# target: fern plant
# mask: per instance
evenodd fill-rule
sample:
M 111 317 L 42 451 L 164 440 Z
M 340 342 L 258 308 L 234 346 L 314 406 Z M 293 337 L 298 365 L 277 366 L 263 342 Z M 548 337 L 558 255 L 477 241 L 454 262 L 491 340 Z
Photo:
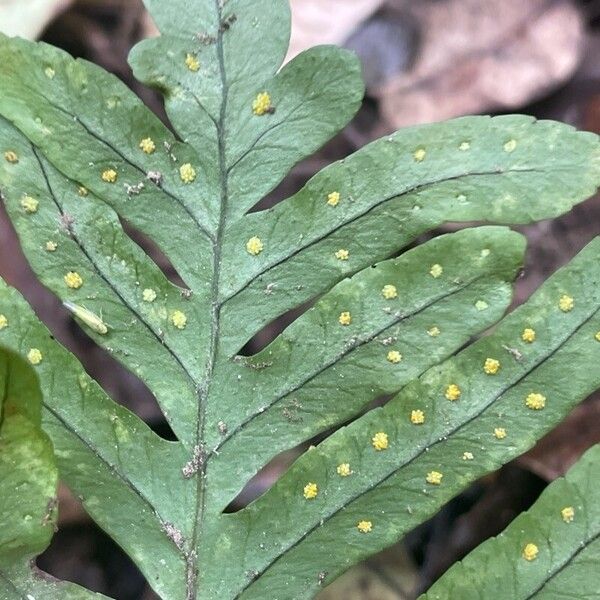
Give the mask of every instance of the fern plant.
M 309 598 L 354 563 L 397 541 L 472 481 L 523 452 L 600 384 L 597 366 L 600 353 L 600 240 L 596 239 L 520 308 L 501 319 L 511 301 L 511 283 L 523 265 L 524 238 L 506 227 L 560 215 L 595 192 L 600 182 L 599 138 L 558 123 L 517 116 L 467 118 L 404 130 L 375 142 L 318 173 L 298 193 L 269 210 L 251 211 L 297 162 L 316 150 L 352 119 L 364 92 L 356 57 L 336 47 L 313 47 L 282 68 L 289 34 L 289 8 L 285 0 L 145 0 L 162 36 L 139 43 L 129 58 L 137 78 L 162 92 L 173 133 L 111 74 L 47 45 L 0 37 L 0 185 L 3 201 L 29 262 L 41 281 L 63 301 L 90 337 L 149 386 L 178 440 L 162 440 L 139 418 L 113 401 L 41 324 L 15 289 L 0 286 L 0 345 L 5 348 L 2 422 L 2 522 L 12 524 L 0 539 L 0 590 L 3 598 L 88 598 L 93 593 L 39 574 L 31 562 L 49 541 L 54 522 L 56 474 L 45 434 L 52 440 L 58 471 L 91 516 L 126 551 L 162 599 L 229 598 Z M 242 511 L 223 512 L 251 477 L 277 454 L 350 421 L 300 457 L 272 488 Z M 247 358 L 238 352 L 266 323 L 308 302 L 313 304 L 263 350 Z M 176 286 L 127 234 L 123 222 L 153 239 L 186 284 Z M 426 232 L 447 221 L 497 223 L 443 235 L 392 258 Z M 363 413 L 374 397 L 397 394 L 385 407 Z M 460 351 L 468 341 L 502 319 L 493 332 Z M 43 401 L 41 434 L 37 404 Z

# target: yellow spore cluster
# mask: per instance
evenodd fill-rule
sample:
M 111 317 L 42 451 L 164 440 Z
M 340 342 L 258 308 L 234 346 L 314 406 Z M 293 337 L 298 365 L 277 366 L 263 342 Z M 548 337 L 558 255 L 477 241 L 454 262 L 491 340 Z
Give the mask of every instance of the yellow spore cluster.
M 195 181 L 197 175 L 196 171 L 193 166 L 189 163 L 185 163 L 179 168 L 180 177 L 181 181 L 185 183 L 185 184 L 189 184 Z
M 411 423 L 418 425 L 419 424 L 423 424 L 425 421 L 425 415 L 423 411 L 418 409 L 416 410 L 412 410 L 411 412 L 410 419 Z
M 496 359 L 491 358 L 487 358 L 484 363 L 483 368 L 484 372 L 489 375 L 493 375 L 497 374 L 501 366 L 500 362 Z
M 304 499 L 311 500 L 317 497 L 318 493 L 318 487 L 316 483 L 310 482 L 305 485 L 303 492 Z
M 538 547 L 532 543 L 528 543 L 524 548 L 522 554 L 523 558 L 528 561 L 532 561 L 536 559 L 538 555 L 539 551 Z
M 187 323 L 187 316 L 181 311 L 177 310 L 172 313 L 171 318 L 172 323 L 177 329 L 182 330 L 186 327 Z
M 396 364 L 402 361 L 402 357 L 401 353 L 396 350 L 392 350 L 387 353 L 387 361 L 393 364 Z
M 382 451 L 387 449 L 389 445 L 388 435 L 384 432 L 377 432 L 372 439 L 372 446 L 378 451 Z
M 155 152 L 156 148 L 155 142 L 149 137 L 142 139 L 139 144 L 140 149 L 145 153 L 147 154 L 151 154 Z
M 266 92 L 262 92 L 257 95 L 252 104 L 252 110 L 254 114 L 258 116 L 262 116 L 272 111 L 271 96 Z
M 118 173 L 113 169 L 107 169 L 102 172 L 101 177 L 104 182 L 110 183 L 114 183 L 117 181 L 118 177 Z
M 338 475 L 342 477 L 346 477 L 352 474 L 351 468 L 349 463 L 342 463 L 337 466 L 337 467 L 336 471 Z
M 441 472 L 435 471 L 430 471 L 432 472 L 427 473 L 426 480 L 426 482 L 432 485 L 440 485 L 442 481 L 443 475 Z
M 28 353 L 27 356 L 28 361 L 33 365 L 38 365 L 42 362 L 43 358 L 41 351 L 37 348 L 31 348 Z
M 263 243 L 259 237 L 254 236 L 247 241 L 246 245 L 246 249 L 249 254 L 255 256 L 259 254 L 263 251 L 264 247 Z
M 397 288 L 394 285 L 388 284 L 382 288 L 381 293 L 384 298 L 389 300 L 397 298 L 398 296 Z
M 336 191 L 332 191 L 334 192 L 329 193 L 327 197 L 327 204 L 330 206 L 334 207 L 338 205 L 340 201 L 340 193 Z
M 458 400 L 461 395 L 461 390 L 459 386 L 455 384 L 451 384 L 446 388 L 445 395 L 446 399 L 451 400 L 449 401 L 454 401 Z
M 73 271 L 69 271 L 64 277 L 64 281 L 67 286 L 72 289 L 77 289 L 81 288 L 83 284 L 83 280 L 79 273 Z
M 340 314 L 338 321 L 341 325 L 346 326 L 350 325 L 352 322 L 352 317 L 350 312 L 346 311 L 345 311 Z

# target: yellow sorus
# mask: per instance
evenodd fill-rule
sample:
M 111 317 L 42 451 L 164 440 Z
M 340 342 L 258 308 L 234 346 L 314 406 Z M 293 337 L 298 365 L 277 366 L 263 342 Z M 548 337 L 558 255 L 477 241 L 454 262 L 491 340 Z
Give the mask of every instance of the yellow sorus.
M 437 337 L 439 336 L 441 332 L 439 328 L 440 327 L 434 326 L 427 330 L 428 335 L 432 337 Z
M 260 238 L 255 236 L 249 239 L 246 244 L 246 249 L 249 254 L 255 256 L 261 253 L 264 249 L 264 245 Z
M 190 163 L 186 163 L 181 166 L 179 170 L 180 178 L 184 183 L 189 184 L 195 181 L 197 175 L 196 171 Z
M 539 393 L 530 393 L 526 398 L 525 403 L 528 408 L 532 410 L 540 410 L 544 408 L 546 403 L 546 397 Z
M 425 159 L 426 155 L 426 150 L 422 148 L 418 148 L 413 154 L 414 160 L 417 162 L 421 162 Z
M 388 352 L 387 356 L 387 360 L 391 363 L 395 364 L 399 363 L 402 359 L 402 355 L 398 351 L 394 350 L 392 350 Z
M 599 331 L 594 335 L 596 336 L 594 336 L 596 340 L 600 342 L 600 331 Z
M 453 401 L 457 400 L 460 396 L 461 395 L 461 391 L 458 385 L 454 384 L 450 384 L 446 389 L 445 394 L 445 396 L 448 400 Z
M 155 142 L 151 139 L 153 138 L 147 137 L 149 138 L 145 138 L 140 141 L 139 146 L 142 151 L 147 154 L 151 154 L 155 152 L 156 148 Z
M 521 337 L 524 342 L 531 343 L 535 341 L 536 337 L 536 331 L 531 328 L 525 328 L 522 333 Z
M 346 311 L 345 311 L 340 314 L 338 321 L 341 325 L 345 326 L 350 325 L 352 321 L 352 317 L 350 312 Z
M 154 301 L 156 299 L 157 295 L 155 290 L 150 288 L 147 288 L 143 290 L 142 295 L 143 300 L 150 303 Z
M 58 246 L 56 242 L 51 241 L 47 241 L 45 245 L 45 247 L 46 251 L 51 252 L 57 251 L 56 250 Z
M 364 520 L 360 521 L 359 521 L 357 525 L 357 529 L 362 533 L 368 533 L 372 531 L 373 526 L 371 521 Z
M 3 314 L 0 314 L 0 331 L 8 326 L 8 321 L 7 317 Z
M 338 475 L 342 477 L 346 477 L 352 474 L 352 472 L 349 463 L 343 463 L 338 465 L 336 470 Z
M 506 430 L 503 428 L 495 428 L 494 431 L 494 436 L 498 439 L 500 440 L 506 438 L 507 434 Z
M 567 295 L 563 295 L 559 300 L 559 306 L 560 310 L 564 312 L 568 312 L 572 310 L 574 306 L 574 299 L 571 297 Z
M 563 520 L 565 523 L 569 523 L 573 521 L 574 520 L 575 512 L 574 508 L 571 506 L 570 506 L 563 508 L 561 511 L 561 516 Z
M 435 263 L 437 264 L 432 265 L 432 266 L 429 272 L 432 277 L 437 278 L 441 276 L 443 272 L 443 267 L 439 264 Z
M 463 141 L 459 146 L 459 150 L 464 151 L 468 150 L 470 147 L 470 143 L 466 141 Z
M 516 140 L 512 139 L 510 139 L 505 143 L 503 147 L 505 152 L 509 153 L 513 152 L 517 145 L 517 144 Z
M 336 191 L 329 193 L 327 197 L 327 204 L 330 206 L 334 207 L 338 205 L 340 201 L 340 193 Z
M 440 485 L 443 477 L 443 474 L 439 472 L 435 471 L 430 471 L 432 472 L 427 473 L 426 479 L 427 483 L 434 485 Z
M 37 365 L 41 363 L 43 359 L 43 358 L 42 354 L 40 350 L 36 348 L 31 348 L 27 354 L 27 358 L 32 365 Z
M 423 411 L 421 410 L 412 410 L 411 413 L 410 417 L 411 423 L 416 424 L 423 424 L 425 420 L 425 415 Z
M 397 289 L 394 285 L 388 284 L 383 287 L 381 291 L 382 295 L 385 299 L 394 299 L 398 297 Z
M 474 459 L 474 455 L 470 452 L 469 451 L 465 451 L 462 456 L 462 459 L 466 461 L 468 460 L 469 461 Z
M 523 558 L 528 561 L 532 561 L 536 559 L 538 555 L 539 551 L 538 547 L 532 543 L 528 543 L 524 548 L 522 554 Z
M 389 445 L 388 435 L 383 432 L 377 432 L 372 439 L 372 444 L 375 450 L 379 451 L 386 450 Z
M 310 482 L 305 485 L 303 492 L 304 498 L 308 500 L 316 498 L 318 494 L 318 487 L 316 483 Z
M 82 197 L 87 197 L 89 193 L 87 188 L 83 186 L 78 186 L 78 195 Z
M 108 183 L 115 183 L 117 180 L 118 176 L 117 172 L 113 169 L 108 169 L 104 171 L 103 171 L 101 176 L 102 180 Z
M 65 284 L 72 289 L 77 289 L 81 288 L 83 284 L 83 280 L 81 276 L 76 272 L 70 271 L 64 277 Z
M 8 151 L 4 152 L 4 157 L 7 162 L 14 164 L 14 163 L 18 163 L 19 159 L 17 154 L 13 151 Z
M 487 358 L 484 363 L 483 368 L 484 372 L 489 375 L 495 375 L 499 370 L 501 365 L 499 361 L 495 359 Z
M 266 92 L 262 92 L 257 95 L 252 104 L 252 108 L 254 115 L 261 116 L 272 111 L 271 99 L 270 95 Z
M 481 311 L 485 310 L 489 307 L 488 303 L 482 300 L 478 300 L 475 304 L 475 308 L 479 311 Z
M 187 316 L 181 311 L 177 310 L 172 313 L 171 317 L 171 321 L 174 326 L 178 329 L 182 330 L 186 327 L 187 323 Z
M 188 53 L 187 53 L 185 61 L 185 64 L 188 69 L 193 72 L 197 72 L 198 71 L 200 67 L 200 63 L 198 59 L 194 54 Z
M 27 214 L 32 214 L 37 212 L 39 205 L 39 200 L 35 199 L 28 195 L 25 195 L 21 200 L 21 205 Z
M 339 250 L 335 252 L 335 257 L 339 260 L 344 261 L 348 260 L 349 256 L 349 251 L 346 249 L 339 249 Z

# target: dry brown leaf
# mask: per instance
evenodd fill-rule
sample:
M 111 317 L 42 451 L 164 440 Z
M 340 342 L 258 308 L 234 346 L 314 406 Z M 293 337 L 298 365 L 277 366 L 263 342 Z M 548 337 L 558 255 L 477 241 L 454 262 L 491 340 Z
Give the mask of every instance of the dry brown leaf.
M 342 44 L 361 22 L 372 14 L 383 4 L 385 0 L 290 0 L 292 15 L 292 26 L 291 39 L 286 62 L 301 52 L 313 46 L 323 44 Z M 156 36 L 158 32 L 150 17 L 146 15 L 144 26 L 145 35 L 151 37 Z
M 421 53 L 410 72 L 401 75 L 375 92 L 381 101 L 382 114 L 390 130 L 412 124 L 437 121 L 465 114 L 485 112 L 494 109 L 511 110 L 523 105 L 564 81 L 572 74 L 581 57 L 584 39 L 583 22 L 579 12 L 569 0 L 504 0 L 500 3 L 483 0 L 447 0 L 440 2 L 408 3 L 411 11 L 421 25 L 422 37 Z
M 402 545 L 398 544 L 376 555 L 370 559 L 352 568 L 332 583 L 316 596 L 316 600 L 402 600 L 414 597 L 413 590 L 417 582 L 417 568 Z M 322 573 L 323 586 L 328 584 L 327 574 Z
M 52 19 L 69 5 L 72 0 L 0 0 L 0 31 L 11 36 L 20 36 L 29 39 L 35 39 Z
M 286 60 L 289 60 L 307 48 L 321 44 L 342 44 L 361 22 L 372 14 L 383 4 L 384 0 L 291 0 L 292 14 L 292 30 L 290 47 Z

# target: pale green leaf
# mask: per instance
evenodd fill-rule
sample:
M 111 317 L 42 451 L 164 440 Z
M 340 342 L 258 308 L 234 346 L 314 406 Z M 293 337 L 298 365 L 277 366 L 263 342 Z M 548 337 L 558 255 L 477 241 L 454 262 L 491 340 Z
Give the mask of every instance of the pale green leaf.
M 31 368 L 22 358 L 0 349 L 0 445 L 0 485 L 2 492 L 0 499 L 0 564 L 17 564 L 40 553 L 49 543 L 56 520 L 55 506 L 56 502 L 57 470 L 54 465 L 52 445 L 47 437 L 41 432 L 41 397 L 37 380 Z
M 32 367 L 17 355 L 0 348 L 0 490 L 0 599 L 5 600 L 15 600 L 56 597 L 72 600 L 98 598 L 102 597 L 74 585 L 53 581 L 29 563 L 47 547 L 53 534 L 57 519 L 57 487 L 58 475 L 54 460 L 52 443 L 41 429 L 41 397 L 38 381 Z

